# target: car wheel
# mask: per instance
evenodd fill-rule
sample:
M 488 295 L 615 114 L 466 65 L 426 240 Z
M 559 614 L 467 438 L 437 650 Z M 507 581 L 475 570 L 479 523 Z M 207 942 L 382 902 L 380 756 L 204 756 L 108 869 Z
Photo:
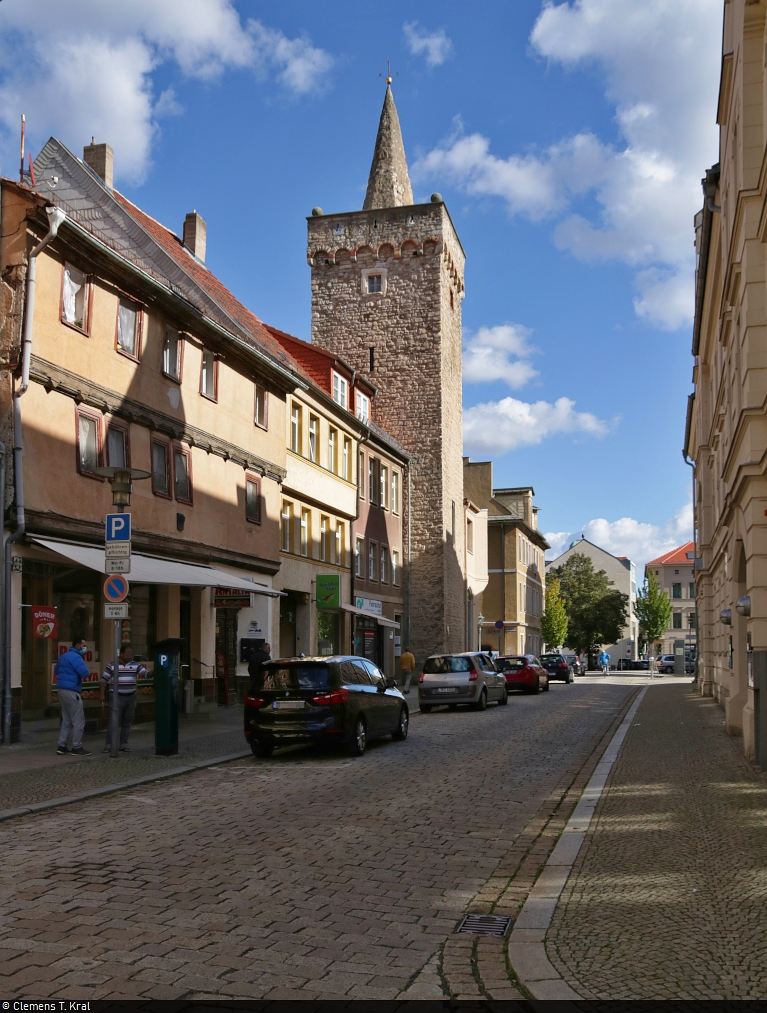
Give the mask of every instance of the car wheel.
M 361 715 L 357 719 L 353 736 L 348 748 L 350 755 L 359 757 L 363 755 L 365 751 L 367 737 L 365 720 Z
M 547 679 L 544 688 L 543 686 L 543 691 L 546 692 L 550 690 L 550 679 Z
M 535 685 L 530 691 L 531 693 L 536 694 L 540 693 L 541 689 L 541 682 L 539 676 L 536 681 Z
M 432 705 L 419 704 L 419 709 L 421 713 L 430 713 L 432 709 Z
M 499 702 L 499 706 L 504 706 L 508 704 L 508 689 L 504 686 L 503 694 Z
M 486 710 L 487 706 L 487 693 L 485 687 L 481 691 L 479 699 L 473 706 L 475 710 L 482 711 Z
M 254 738 L 251 741 L 251 749 L 254 756 L 258 758 L 265 759 L 270 757 L 273 753 L 275 747 L 272 743 L 268 743 Z
M 397 728 L 392 734 L 393 740 L 403 741 L 407 738 L 409 723 L 409 717 L 407 708 L 403 706 L 400 710 L 399 715 Z

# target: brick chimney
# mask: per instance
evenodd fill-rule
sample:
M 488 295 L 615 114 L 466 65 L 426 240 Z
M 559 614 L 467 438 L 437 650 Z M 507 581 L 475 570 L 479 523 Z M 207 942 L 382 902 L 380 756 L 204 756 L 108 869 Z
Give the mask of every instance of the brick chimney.
M 205 263 L 206 251 L 206 237 L 207 229 L 205 221 L 197 212 L 186 214 L 183 231 L 183 244 L 200 262 Z
M 113 150 L 107 143 L 95 144 L 95 139 L 92 138 L 92 144 L 83 148 L 83 160 L 104 182 L 109 189 L 113 189 Z

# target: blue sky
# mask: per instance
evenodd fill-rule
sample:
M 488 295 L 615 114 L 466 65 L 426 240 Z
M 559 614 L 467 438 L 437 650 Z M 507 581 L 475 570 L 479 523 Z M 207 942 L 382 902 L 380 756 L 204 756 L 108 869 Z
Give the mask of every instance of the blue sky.
M 116 185 L 149 213 L 178 232 L 186 212 L 196 208 L 208 222 L 208 265 L 259 316 L 280 328 L 309 337 L 310 298 L 304 218 L 316 204 L 328 211 L 354 210 L 363 201 L 389 57 L 416 200 L 442 192 L 467 252 L 464 372 L 466 450 L 475 459 L 493 458 L 495 485 L 534 485 L 543 528 L 558 548 L 583 531 L 599 545 L 640 562 L 691 537 L 690 474 L 681 457 L 686 398 L 691 386 L 690 342 L 694 261 L 692 219 L 701 202 L 699 177 L 717 158 L 715 111 L 720 56 L 721 0 L 605 0 L 410 3 L 313 5 L 285 0 L 279 5 L 239 0 L 138 0 L 120 5 L 95 0 L 5 0 L 0 6 L 0 147 L 3 175 L 16 174 L 19 114 L 25 111 L 33 153 L 53 133 L 79 154 L 92 135 L 115 148 Z

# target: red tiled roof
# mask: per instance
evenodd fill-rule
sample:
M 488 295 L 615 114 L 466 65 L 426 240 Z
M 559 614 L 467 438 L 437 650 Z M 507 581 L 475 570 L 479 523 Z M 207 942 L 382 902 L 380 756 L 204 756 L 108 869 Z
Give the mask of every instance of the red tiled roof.
M 645 566 L 651 566 L 665 564 L 676 564 L 693 565 L 693 559 L 686 556 L 688 552 L 692 553 L 694 550 L 694 542 L 690 541 L 675 549 L 648 562 Z
M 115 189 L 114 197 L 125 209 L 159 244 L 218 306 L 241 326 L 258 346 L 284 368 L 296 369 L 298 364 L 280 342 L 275 339 L 267 326 L 253 313 L 240 303 L 230 291 L 215 276 L 184 250 L 182 240 L 176 235 L 140 209 Z
M 333 354 L 321 348 L 269 325 L 265 325 L 271 336 L 297 360 L 314 383 L 327 393 L 332 395 L 331 382 L 331 367 L 336 358 Z

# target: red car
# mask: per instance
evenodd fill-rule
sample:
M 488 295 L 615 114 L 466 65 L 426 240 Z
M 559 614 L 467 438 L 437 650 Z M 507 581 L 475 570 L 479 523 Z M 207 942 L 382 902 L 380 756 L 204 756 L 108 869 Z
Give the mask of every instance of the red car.
M 496 666 L 505 676 L 508 690 L 519 689 L 526 693 L 537 693 L 549 690 L 549 679 L 548 672 L 541 665 L 539 660 L 533 655 L 499 657 L 495 659 Z

